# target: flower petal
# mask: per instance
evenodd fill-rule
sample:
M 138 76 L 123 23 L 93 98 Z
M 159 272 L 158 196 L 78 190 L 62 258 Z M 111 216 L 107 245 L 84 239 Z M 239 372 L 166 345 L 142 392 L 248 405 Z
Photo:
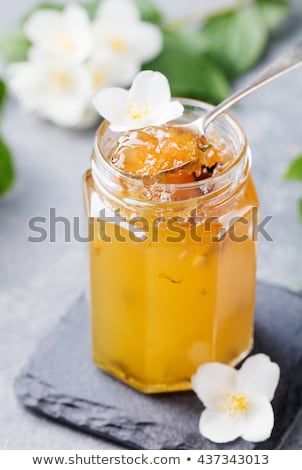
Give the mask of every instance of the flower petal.
M 244 427 L 244 431 L 242 434 L 242 438 L 248 441 L 253 442 L 260 442 L 264 441 L 270 437 L 271 435 L 274 424 L 274 413 L 271 405 L 268 400 L 262 397 L 258 397 L 250 398 L 251 406 L 247 412 L 244 418 L 245 423 Z
M 97 96 L 94 101 L 94 105 L 100 114 L 110 122 L 110 128 L 115 131 L 124 131 L 143 128 L 149 126 L 162 124 L 178 117 L 183 113 L 183 108 L 181 104 L 177 102 L 171 102 L 170 89 L 167 78 L 159 72 L 143 71 L 136 76 L 133 82 L 132 86 L 128 92 L 120 88 L 111 88 L 102 90 Z
M 244 423 L 243 419 L 238 419 L 230 418 L 228 414 L 217 410 L 206 409 L 202 414 L 200 419 L 199 426 L 200 432 L 203 436 L 212 441 L 218 443 L 224 443 L 232 441 L 240 437 L 244 429 Z
M 65 7 L 63 14 L 65 22 L 72 28 L 75 25 L 79 24 L 87 26 L 91 25 L 90 24 L 90 22 L 88 14 L 84 8 L 79 5 L 75 4 L 70 4 Z
M 107 88 L 100 91 L 93 100 L 93 104 L 96 109 L 103 118 L 107 120 L 111 123 L 113 123 L 112 130 L 116 130 L 121 127 L 123 128 L 127 123 L 127 111 L 128 103 L 127 99 L 128 93 L 127 91 L 121 88 L 117 88 Z
M 53 34 L 54 28 L 60 20 L 62 13 L 60 12 L 48 9 L 38 10 L 30 15 L 29 19 L 25 23 L 23 28 L 26 36 L 33 42 L 41 41 L 45 41 L 45 38 Z
M 69 99 L 63 99 L 59 100 L 58 98 L 51 101 L 45 102 L 38 111 L 40 115 L 51 121 L 58 126 L 65 127 L 78 127 L 81 123 L 86 109 L 85 107 L 85 103 L 79 100 Z
M 133 33 L 132 48 L 134 53 L 138 60 L 142 62 L 146 62 L 152 59 L 157 56 L 161 52 L 163 45 L 163 38 L 160 29 L 154 25 L 146 22 L 139 22 L 135 27 Z
M 139 73 L 135 78 L 133 82 L 132 86 L 129 91 L 129 98 L 141 103 L 150 102 L 152 108 L 156 108 L 159 104 L 161 106 L 169 102 L 171 98 L 170 86 L 168 81 L 166 77 L 159 72 L 156 72 L 147 70 Z
M 92 52 L 93 45 L 92 38 L 92 30 L 87 12 L 83 8 L 78 5 L 68 5 L 62 12 L 54 11 L 47 9 L 33 13 L 25 25 L 25 34 L 33 41 L 33 46 L 30 51 L 30 59 L 37 60 L 45 60 L 45 58 L 52 57 L 56 60 L 62 59 L 69 62 L 78 64 L 87 59 Z
M 180 102 L 176 101 L 173 101 L 164 106 L 162 110 L 160 110 L 160 109 L 156 111 L 156 115 L 150 117 L 150 120 L 152 120 L 152 124 L 155 125 L 161 125 L 168 122 L 173 120 L 176 119 L 182 115 L 184 111 L 184 107 Z
M 37 90 L 39 82 L 44 79 L 44 75 L 39 64 L 28 62 L 24 62 L 20 63 L 16 63 L 11 65 L 7 68 L 9 85 L 12 91 L 20 101 L 22 106 L 28 111 L 36 111 L 40 101 L 39 98 L 39 94 Z
M 84 112 L 90 102 L 91 96 L 91 84 L 89 74 L 85 67 L 70 67 L 66 65 L 44 61 L 42 62 L 28 62 L 14 65 L 9 68 L 9 84 L 23 106 L 28 110 L 37 112 L 41 116 L 50 120 L 56 124 L 62 126 L 73 127 L 79 125 L 82 121 Z
M 280 377 L 280 369 L 278 365 L 272 362 L 268 356 L 264 354 L 258 354 L 248 358 L 244 363 L 238 373 L 238 388 L 241 392 L 249 394 L 263 395 L 270 401 L 272 400 Z
M 217 407 L 224 398 L 227 393 L 235 389 L 238 372 L 234 369 L 223 364 L 217 363 L 208 363 L 199 367 L 196 373 L 192 378 L 192 387 L 198 397 L 206 407 Z
M 136 60 L 119 58 L 116 63 L 112 70 L 115 70 L 115 78 L 114 83 L 115 83 L 121 86 L 129 86 L 135 77 L 138 73 L 140 69 L 140 64 Z M 118 70 L 118 76 L 117 72 Z
M 133 23 L 139 21 L 139 12 L 135 5 L 133 1 L 127 0 L 104 0 L 101 4 L 96 16 L 96 18 L 104 22 L 104 23 L 111 22 L 120 22 L 121 26 L 125 23 Z
M 88 66 L 94 76 L 95 86 L 94 88 L 98 91 L 106 86 L 129 86 L 136 75 L 139 72 L 140 66 L 137 61 L 132 61 L 121 58 L 118 59 L 114 57 L 106 51 L 99 51 L 91 57 L 91 61 L 88 62 Z M 101 80 L 103 76 L 104 80 Z

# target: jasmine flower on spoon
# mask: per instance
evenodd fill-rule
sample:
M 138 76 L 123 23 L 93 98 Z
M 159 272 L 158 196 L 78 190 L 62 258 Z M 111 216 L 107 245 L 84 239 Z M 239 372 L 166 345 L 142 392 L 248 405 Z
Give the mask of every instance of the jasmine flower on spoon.
M 104 89 L 99 92 L 93 101 L 94 106 L 101 116 L 110 122 L 110 127 L 113 131 L 120 132 L 142 128 L 149 126 L 158 126 L 168 122 L 181 116 L 184 109 L 181 103 L 171 100 L 171 93 L 169 83 L 166 77 L 162 74 L 158 72 L 148 71 L 143 71 L 136 76 L 129 91 L 118 87 Z

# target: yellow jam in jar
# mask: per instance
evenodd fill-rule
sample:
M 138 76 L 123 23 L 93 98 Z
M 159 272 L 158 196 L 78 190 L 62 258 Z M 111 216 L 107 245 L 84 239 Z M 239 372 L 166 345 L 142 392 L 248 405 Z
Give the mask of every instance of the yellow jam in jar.
M 191 389 L 190 379 L 199 365 L 212 361 L 235 365 L 250 351 L 253 339 L 253 328 L 256 258 L 256 245 L 253 228 L 257 220 L 258 201 L 250 172 L 250 153 L 242 130 L 234 120 L 226 115 L 217 124 L 206 138 L 187 130 L 170 126 L 155 127 L 119 134 L 111 132 L 106 122 L 100 127 L 97 136 L 91 171 L 87 172 L 85 180 L 87 206 L 93 234 L 90 244 L 93 357 L 96 365 L 131 386 L 145 393 L 165 392 Z M 202 104 L 193 102 L 197 112 Z

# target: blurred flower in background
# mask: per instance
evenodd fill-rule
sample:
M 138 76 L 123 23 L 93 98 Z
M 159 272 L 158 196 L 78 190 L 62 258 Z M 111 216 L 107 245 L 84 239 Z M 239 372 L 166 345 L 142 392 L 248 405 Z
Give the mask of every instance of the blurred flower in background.
M 88 106 L 91 100 L 91 84 L 87 69 L 82 63 L 76 66 L 52 59 L 45 58 L 38 61 L 35 60 L 23 63 L 11 65 L 9 69 L 10 79 L 10 86 L 24 107 L 29 111 L 33 111 L 41 116 L 50 120 L 59 126 L 74 127 L 82 124 Z
M 25 23 L 23 28 L 25 34 L 32 44 L 28 54 L 30 59 L 34 61 L 45 59 L 45 58 L 72 64 L 79 64 L 88 59 L 91 55 L 93 51 L 93 41 L 91 24 L 87 13 L 83 8 L 74 4 L 70 4 L 62 12 L 47 9 L 35 11 Z
M 107 0 L 100 5 L 100 7 L 97 12 L 95 21 L 93 27 L 96 50 L 104 50 L 114 58 L 119 63 L 123 63 L 126 71 L 131 71 L 131 81 L 140 69 L 142 64 L 154 58 L 160 53 L 163 43 L 161 31 L 158 27 L 150 23 L 141 21 L 139 10 L 131 0 Z
M 24 34 L 31 44 L 27 54 L 28 60 L 10 65 L 8 71 L 10 87 L 25 109 L 32 111 L 60 126 L 69 127 L 86 127 L 92 125 L 98 118 L 92 107 L 92 100 L 99 89 L 112 85 L 129 86 L 143 63 L 156 57 L 162 50 L 162 31 L 155 25 L 141 20 L 139 10 L 131 0 L 104 0 L 100 5 L 92 22 L 83 7 L 74 4 L 68 5 L 61 11 L 43 9 L 33 12 L 25 22 L 23 28 Z

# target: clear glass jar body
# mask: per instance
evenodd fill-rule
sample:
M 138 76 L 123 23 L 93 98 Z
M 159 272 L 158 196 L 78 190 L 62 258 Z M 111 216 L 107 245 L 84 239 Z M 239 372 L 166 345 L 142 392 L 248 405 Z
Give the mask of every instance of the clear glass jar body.
M 90 244 L 93 357 L 96 365 L 131 386 L 145 393 L 165 392 L 190 389 L 190 379 L 199 365 L 214 360 L 235 366 L 250 350 L 253 340 L 254 304 L 256 269 L 256 243 L 254 236 L 259 204 L 250 173 L 250 154 L 243 131 L 231 117 L 226 115 L 216 120 L 214 132 L 218 132 L 234 153 L 234 161 L 225 173 L 210 179 L 183 185 L 158 185 L 123 173 L 111 167 L 106 156 L 115 138 L 109 131 L 107 123 L 103 123 L 98 132 L 92 162 L 92 168 L 85 176 L 85 192 L 92 236 Z M 202 114 L 209 105 L 191 100 L 183 100 L 186 110 L 183 120 L 191 120 Z

